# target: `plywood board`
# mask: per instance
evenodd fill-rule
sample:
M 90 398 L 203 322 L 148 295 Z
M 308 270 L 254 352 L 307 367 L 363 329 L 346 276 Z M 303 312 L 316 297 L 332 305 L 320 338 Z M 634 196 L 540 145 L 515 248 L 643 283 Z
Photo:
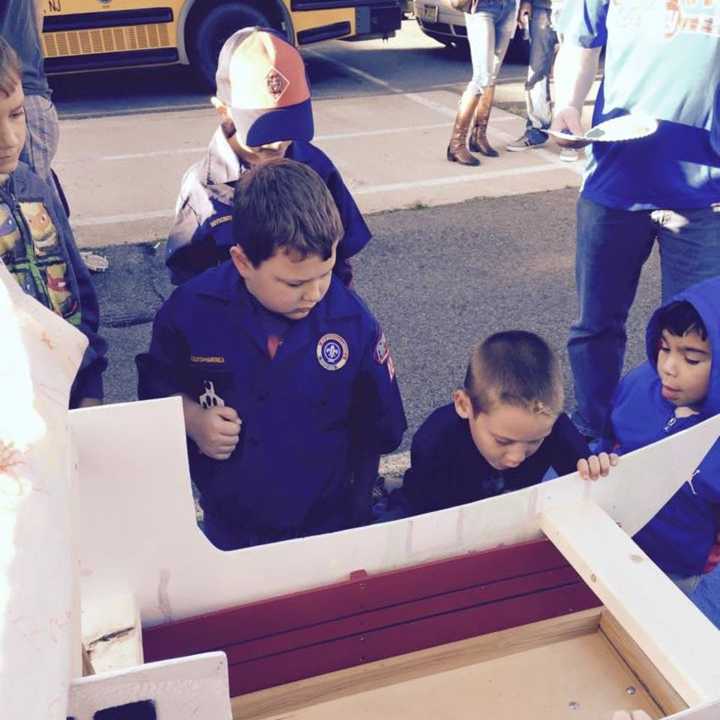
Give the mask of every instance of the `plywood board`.
M 157 720 L 230 720 L 231 716 L 227 679 L 227 667 L 223 653 L 210 653 L 193 657 L 147 664 L 122 671 L 99 674 L 75 680 L 70 687 L 68 714 L 75 720 L 93 720 L 94 714 L 98 711 L 139 702 L 149 702 L 153 704 Z
M 658 670 L 639 646 L 628 634 L 608 610 L 604 610 L 600 622 L 600 630 L 609 642 L 631 669 L 640 679 L 651 695 L 664 712 L 669 715 L 687 709 L 687 704 L 662 674 Z
M 224 553 L 215 549 L 195 526 L 180 400 L 168 399 L 72 411 L 71 422 L 80 457 L 81 479 L 81 561 L 84 602 L 93 603 L 120 591 L 135 595 L 145 624 L 154 624 L 343 580 L 353 571 L 363 569 L 371 573 L 405 567 L 435 559 L 540 538 L 539 515 L 544 507 L 591 497 L 631 533 L 643 525 L 686 480 L 720 433 L 720 416 L 625 457 L 609 478 L 596 483 L 583 482 L 574 474 L 518 492 L 409 519 L 337 533 Z
M 352 693 L 343 698 L 306 707 L 291 713 L 284 712 L 265 716 L 270 720 L 335 720 L 376 720 L 381 717 L 396 720 L 416 720 L 420 718 L 437 718 L 457 720 L 476 720 L 481 717 L 496 720 L 599 720 L 609 717 L 614 708 L 625 707 L 645 710 L 654 720 L 664 715 L 627 667 L 616 655 L 600 634 L 593 633 L 442 672 L 432 672 L 422 677 L 359 693 Z
M 666 720 L 718 720 L 720 717 L 720 700 L 718 700 L 685 710 L 667 717 Z
M 94 673 L 100 673 L 124 669 L 143 664 L 142 628 L 138 607 L 132 597 L 118 594 L 107 599 L 102 606 L 86 607 L 82 615 L 81 627 L 83 647 L 86 649 L 89 661 Z
M 348 581 L 143 629 L 143 642 L 147 659 L 158 660 L 223 649 L 228 656 L 230 689 L 235 696 L 443 644 L 519 626 L 598 606 L 600 602 L 553 545 L 546 539 L 462 556 L 369 576 L 361 572 Z
M 390 658 L 353 668 L 326 674 L 233 698 L 232 703 L 234 720 L 257 720 L 280 712 L 291 713 L 305 707 L 429 675 L 483 662 L 514 653 L 593 633 L 598 629 L 602 610 L 597 608 L 472 638 Z
M 609 515 L 591 501 L 582 504 L 548 507 L 543 513 L 541 525 L 548 538 L 555 544 L 662 675 L 690 707 L 720 697 L 720 632 L 687 598 L 677 587 L 615 523 Z
M 0 484 L 0 678 L 0 714 L 4 718 L 22 718 L 26 720 L 64 720 L 67 689 L 73 673 L 81 673 L 79 614 L 79 591 L 73 547 L 71 507 L 75 496 L 73 455 L 67 416 L 68 396 L 88 340 L 74 327 L 23 292 L 16 280 L 0 261 Z

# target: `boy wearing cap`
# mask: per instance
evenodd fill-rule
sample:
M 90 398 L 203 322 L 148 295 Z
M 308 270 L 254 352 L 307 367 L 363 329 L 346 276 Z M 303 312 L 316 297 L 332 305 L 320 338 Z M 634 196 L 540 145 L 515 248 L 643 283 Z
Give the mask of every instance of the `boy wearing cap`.
M 155 320 L 150 351 L 138 357 L 140 398 L 182 395 L 192 477 L 201 494 L 205 534 L 219 549 L 232 549 L 336 530 L 370 520 L 370 496 L 380 454 L 396 449 L 407 425 L 388 346 L 378 322 L 361 301 L 332 272 L 343 229 L 335 203 L 322 179 L 306 165 L 277 157 L 253 167 L 237 181 L 233 225 L 234 244 L 230 250 L 231 259 L 180 285 L 162 307 Z
M 226 41 L 220 53 L 216 78 L 217 96 L 212 100 L 222 120 L 211 141 L 206 157 L 191 167 L 184 176 L 176 208 L 176 217 L 166 245 L 166 261 L 173 283 L 178 284 L 227 259 L 233 242 L 231 229 L 233 189 L 241 175 L 254 165 L 274 157 L 287 157 L 307 165 L 317 172 L 326 184 L 338 208 L 344 231 L 338 247 L 335 271 L 347 285 L 352 277 L 348 259 L 360 251 L 370 239 L 370 232 L 335 166 L 323 152 L 310 143 L 314 130 L 310 92 L 302 58 L 297 50 L 272 30 L 251 27 L 239 30 Z

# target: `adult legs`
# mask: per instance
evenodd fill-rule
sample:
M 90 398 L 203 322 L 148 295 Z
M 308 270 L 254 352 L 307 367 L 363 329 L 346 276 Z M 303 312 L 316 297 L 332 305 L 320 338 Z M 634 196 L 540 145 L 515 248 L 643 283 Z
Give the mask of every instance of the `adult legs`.
M 552 108 L 550 98 L 550 87 L 549 80 L 558 41 L 556 33 L 550 22 L 550 11 L 545 9 L 536 9 L 531 17 L 530 30 L 531 35 L 530 60 L 528 71 L 528 79 L 525 86 L 526 92 L 526 98 L 527 120 L 528 126 L 541 130 L 548 129 L 552 120 Z
M 662 283 L 662 298 L 665 303 L 679 292 L 700 281 L 720 274 L 720 203 L 706 208 L 673 211 L 669 210 L 658 210 L 651 213 L 651 217 L 657 226 L 661 261 Z
M 580 316 L 570 330 L 568 352 L 574 378 L 576 409 L 572 419 L 583 434 L 598 438 L 606 434 L 611 401 L 622 371 L 626 342 L 625 323 L 635 295 L 641 270 L 652 249 L 656 230 L 650 219 L 649 212 L 632 212 L 605 207 L 580 196 L 577 206 L 576 285 Z
M 482 94 L 475 113 L 472 134 L 470 140 L 470 150 L 491 157 L 495 157 L 499 154 L 489 143 L 487 139 L 487 128 L 494 99 L 495 83 L 511 39 L 515 31 L 517 12 L 517 3 L 513 0 L 504 0 L 500 4 L 494 7 L 493 11 L 487 14 L 492 14 L 494 21 L 494 28 L 492 52 L 487 54 L 485 58 L 487 64 L 485 68 L 486 72 L 477 80 L 481 85 Z
M 494 15 L 488 12 L 480 12 L 465 15 L 467 32 L 471 55 L 473 75 L 460 100 L 447 153 L 447 160 L 466 165 L 478 165 L 479 161 L 469 153 L 466 146 L 467 136 L 477 108 L 484 85 L 490 75 L 494 53 L 495 33 Z
M 549 136 L 543 131 L 548 128 L 552 120 L 552 110 L 549 80 L 558 41 L 556 33 L 551 23 L 551 11 L 539 8 L 534 10 L 530 22 L 530 60 L 528 68 L 528 77 L 525 87 L 526 111 L 527 115 L 526 130 L 522 137 L 507 146 L 509 151 L 519 151 L 544 144 Z

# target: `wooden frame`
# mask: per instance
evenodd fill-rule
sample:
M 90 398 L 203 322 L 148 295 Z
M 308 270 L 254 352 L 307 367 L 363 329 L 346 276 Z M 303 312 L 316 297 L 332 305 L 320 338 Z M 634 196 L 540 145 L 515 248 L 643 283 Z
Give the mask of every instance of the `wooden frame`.
M 680 697 L 689 705 L 696 705 L 720 697 L 720 632 L 685 596 L 679 589 L 611 519 L 606 513 L 593 503 L 584 503 L 580 505 L 550 508 L 542 516 L 541 527 L 612 613 L 624 630 L 637 644 L 662 676 L 667 679 Z
M 72 683 L 69 694 L 68 715 L 71 720 L 93 720 L 98 712 L 137 703 L 150 704 L 158 720 L 229 720 L 231 713 L 228 693 L 226 660 L 222 653 L 210 653 L 187 658 L 139 665 L 121 670 L 77 679 Z M 121 715 L 117 710 L 114 716 L 129 720 L 141 716 L 128 711 Z
M 359 573 L 346 582 L 145 629 L 143 635 L 145 660 L 157 660 L 220 649 L 228 656 L 230 689 L 233 696 L 459 640 L 522 625 L 597 606 L 599 602 L 559 552 L 546 540 L 449 559 L 373 576 Z
M 73 426 L 80 448 L 86 523 L 82 556 L 84 607 L 102 607 L 105 597 L 134 596 L 143 621 L 143 648 L 146 662 L 222 649 L 227 655 L 235 716 L 241 718 L 271 717 L 274 711 L 309 709 L 313 703 L 342 701 L 337 695 L 363 687 L 380 692 L 397 669 L 399 682 L 412 682 L 407 673 L 427 676 L 422 663 L 451 672 L 458 658 L 480 657 L 478 648 L 506 647 L 495 659 L 500 664 L 514 662 L 531 647 L 537 658 L 545 651 L 532 638 L 546 637 L 548 649 L 562 642 L 599 643 L 600 654 L 636 677 L 657 717 L 709 699 L 714 675 L 682 653 L 673 658 L 673 637 L 661 634 L 659 622 L 642 623 L 643 579 L 633 584 L 611 570 L 620 552 L 630 558 L 629 578 L 639 552 L 627 535 L 636 532 L 681 485 L 720 433 L 720 417 L 625 458 L 609 479 L 589 484 L 572 475 L 516 493 L 410 519 L 333 534 L 300 540 L 227 553 L 214 550 L 194 526 L 183 434 L 176 399 L 113 407 L 112 423 L 128 430 L 105 445 L 102 463 L 94 450 L 109 435 L 107 407 L 73 413 Z M 692 617 L 692 635 L 711 656 L 719 650 L 714 631 L 682 597 L 675 597 L 667 607 L 683 607 L 683 616 Z M 157 444 L 141 442 L 148 426 L 165 428 Z M 670 585 L 652 581 L 662 607 Z M 113 505 L 113 518 L 96 517 L 93 507 Z M 129 537 L 121 531 L 130 523 L 144 531 Z M 161 515 L 163 534 L 148 531 Z M 582 532 L 592 527 L 594 541 L 588 544 Z M 545 531 L 562 552 L 541 537 Z

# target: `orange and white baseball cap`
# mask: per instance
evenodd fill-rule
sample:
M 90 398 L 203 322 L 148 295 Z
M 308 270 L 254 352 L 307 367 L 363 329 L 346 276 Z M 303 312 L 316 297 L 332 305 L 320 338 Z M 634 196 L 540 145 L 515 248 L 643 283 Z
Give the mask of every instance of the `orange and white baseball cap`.
M 219 56 L 216 78 L 217 96 L 228 108 L 237 131 L 238 140 L 244 145 L 252 147 L 288 140 L 311 140 L 314 134 L 314 127 L 309 85 L 303 60 L 299 52 L 278 33 L 269 29 L 251 27 L 238 30 L 225 42 Z

